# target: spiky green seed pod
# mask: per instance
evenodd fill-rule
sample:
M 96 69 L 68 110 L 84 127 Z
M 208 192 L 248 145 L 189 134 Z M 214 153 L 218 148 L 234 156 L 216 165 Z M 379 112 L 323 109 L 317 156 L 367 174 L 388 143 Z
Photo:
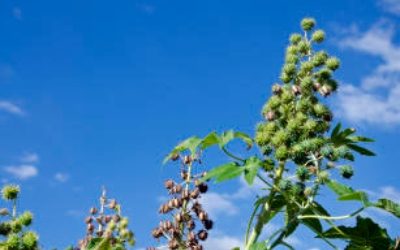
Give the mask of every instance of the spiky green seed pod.
M 297 110 L 298 110 L 305 113 L 309 110 L 310 107 L 312 107 L 312 104 L 309 99 L 301 98 L 303 99 L 300 99 L 297 103 Z
M 289 46 L 288 45 L 286 52 L 287 55 L 291 54 L 292 55 L 296 55 L 298 53 L 298 49 L 297 46 L 293 45 Z
M 334 153 L 334 151 L 333 147 L 329 145 L 326 145 L 322 147 L 320 151 L 321 155 L 325 157 L 329 157 L 330 156 Z
M 304 123 L 304 127 L 303 125 L 305 131 L 308 133 L 312 132 L 316 129 L 317 125 L 317 122 L 313 120 L 310 119 L 308 120 Z
M 303 90 L 312 90 L 313 86 L 313 82 L 311 77 L 306 77 L 302 79 L 301 83 L 300 83 Z
M 354 171 L 352 167 L 353 166 L 348 165 L 344 165 L 340 167 L 340 174 L 341 174 L 343 178 L 349 179 L 354 175 Z
M 315 67 L 318 67 L 322 65 L 327 61 L 328 57 L 327 53 L 323 51 L 320 51 L 316 53 L 315 54 L 312 58 L 312 62 Z
M 288 150 L 286 146 L 281 146 L 277 148 L 275 152 L 275 156 L 277 160 L 286 160 L 288 157 Z
M 314 64 L 312 62 L 306 61 L 307 62 L 303 62 L 300 67 L 300 72 L 301 70 L 302 74 L 307 75 L 314 69 Z
M 9 249 L 18 249 L 19 245 L 19 238 L 18 234 L 13 233 L 13 234 L 8 235 L 8 237 L 6 243 Z
M 273 170 L 275 165 L 275 163 L 273 159 L 269 158 L 268 158 L 262 162 L 262 168 L 266 171 L 268 172 L 269 171 Z
M 295 185 L 292 185 L 291 190 L 292 193 L 296 195 L 300 195 L 304 194 L 305 187 L 304 183 L 300 182 L 296 182 L 298 183 L 295 183 Z
M 305 181 L 305 180 L 309 179 L 310 175 L 309 171 L 306 167 L 302 166 L 298 166 L 296 170 L 296 174 L 297 178 L 301 181 Z
M 296 70 L 296 65 L 293 63 L 287 63 L 289 64 L 285 64 L 282 71 L 284 72 L 282 73 L 289 75 L 289 76 L 293 76 L 296 72 L 297 68 Z
M 287 63 L 294 64 L 298 63 L 299 59 L 299 57 L 297 55 L 293 54 L 287 54 L 285 58 L 285 62 Z
M 314 195 L 314 191 L 313 188 L 309 187 L 306 187 L 304 190 L 304 194 L 306 197 L 313 196 Z
M 21 232 L 21 231 L 23 227 L 23 226 L 19 221 L 15 220 L 10 223 L 11 229 L 11 230 L 13 233 L 17 233 Z
M 115 230 L 116 226 L 116 225 L 115 221 L 111 220 L 107 225 L 108 229 L 111 231 Z
M 307 121 L 308 118 L 307 115 L 306 115 L 302 112 L 297 112 L 295 116 L 295 119 L 300 123 L 305 123 L 303 122 Z
M 127 228 L 128 224 L 128 218 L 124 217 L 123 220 L 122 218 L 119 224 L 120 228 Z
M 23 249 L 36 249 L 38 242 L 39 237 L 38 236 L 36 233 L 29 231 L 24 234 L 22 238 L 22 243 L 25 248 Z
M 277 96 L 271 96 L 267 103 L 266 102 L 266 106 L 263 108 L 266 110 L 272 110 L 276 109 L 281 105 L 281 101 L 279 97 Z
M 300 41 L 297 46 L 298 46 L 298 48 L 299 52 L 303 54 L 303 55 L 307 55 L 309 53 L 310 49 L 311 48 L 309 43 L 306 41 Z
M 334 149 L 334 154 L 341 158 L 343 158 L 347 155 L 346 154 L 350 152 L 349 148 L 346 146 L 341 146 Z
M 278 147 L 282 145 L 286 142 L 288 138 L 287 134 L 285 130 L 280 130 L 278 131 L 277 131 L 271 140 L 271 143 L 276 147 Z
M 285 89 L 282 94 L 281 97 L 281 101 L 286 104 L 287 104 L 293 101 L 295 97 L 291 92 L 292 91 L 288 91 Z
M 328 69 L 335 71 L 333 70 L 337 70 L 340 66 L 340 62 L 339 59 L 335 57 L 330 57 L 332 58 L 327 59 L 326 64 L 327 68 L 330 68 Z
M 315 31 L 312 35 L 312 39 L 311 37 L 312 41 L 313 41 L 317 43 L 320 43 L 324 41 L 325 39 L 325 32 L 322 30 L 319 30 Z
M 286 191 L 290 189 L 292 185 L 292 184 L 289 180 L 285 179 L 283 179 L 279 181 L 278 185 L 279 189 L 280 189 L 284 191 Z
M 28 226 L 32 223 L 33 217 L 32 213 L 28 211 L 26 212 L 25 212 L 21 215 L 18 217 L 19 224 L 20 223 L 24 226 Z
M 304 18 L 301 22 L 301 26 L 304 31 L 309 31 L 313 29 L 316 23 L 316 22 L 314 18 Z
M 280 78 L 282 81 L 282 82 L 286 83 L 290 83 L 290 82 L 293 78 L 293 77 L 285 73 L 282 73 L 280 77 Z
M 274 95 L 280 95 L 282 92 L 282 86 L 279 84 L 274 84 L 272 87 L 272 91 Z
M 330 110 L 324 105 L 322 103 L 318 103 L 314 105 L 313 106 L 313 110 L 316 116 L 320 118 L 326 115 L 329 115 L 330 114 Z
M 320 80 L 324 80 L 327 81 L 331 79 L 332 75 L 332 71 L 328 69 L 324 69 L 326 68 L 322 69 L 316 73 L 318 77 Z
M 18 198 L 18 195 L 20 191 L 20 189 L 18 185 L 8 185 L 4 186 L 1 192 L 2 192 L 2 196 L 4 200 L 14 200 Z
M 289 40 L 290 40 L 291 43 L 295 45 L 299 43 L 302 39 L 302 36 L 300 34 L 296 33 L 295 33 L 291 35 Z
M 324 184 L 328 182 L 330 177 L 330 176 L 329 172 L 325 171 L 322 171 L 318 173 L 318 179 L 321 184 Z

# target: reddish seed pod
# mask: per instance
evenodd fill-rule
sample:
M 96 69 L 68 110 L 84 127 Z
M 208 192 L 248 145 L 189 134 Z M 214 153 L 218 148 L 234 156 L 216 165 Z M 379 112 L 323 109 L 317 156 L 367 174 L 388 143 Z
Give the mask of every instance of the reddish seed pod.
M 109 223 L 111 221 L 112 217 L 109 215 L 107 215 L 107 217 L 106 215 L 104 219 L 106 223 Z
M 202 211 L 201 211 L 198 216 L 199 219 L 204 222 L 205 221 L 208 219 L 208 216 L 206 212 Z
M 189 197 L 190 195 L 188 190 L 186 189 L 182 191 L 181 198 L 186 200 L 190 198 Z
M 97 218 L 96 216 L 96 220 L 99 224 L 103 224 L 103 222 L 104 216 L 98 216 Z
M 208 235 L 207 231 L 205 230 L 200 230 L 198 233 L 198 238 L 203 241 L 205 241 L 207 239 Z
M 186 165 L 190 164 L 193 160 L 191 156 L 190 155 L 186 155 L 185 157 L 184 155 L 183 163 Z
M 173 180 L 169 180 L 171 179 L 167 180 L 166 180 L 164 184 L 165 185 L 165 189 L 166 187 L 169 191 L 172 187 L 173 189 L 173 187 L 175 183 L 174 184 Z
M 182 190 L 182 186 L 179 184 L 175 186 L 176 193 L 180 193 Z
M 200 183 L 198 186 L 198 188 L 201 194 L 202 193 L 206 193 L 208 191 L 208 187 L 206 183 Z
M 120 216 L 116 214 L 112 216 L 112 220 L 117 223 L 119 222 L 121 218 L 120 217 Z
M 87 224 L 91 223 L 93 220 L 94 219 L 90 216 L 88 216 L 87 218 L 86 216 L 85 223 Z
M 199 189 L 198 188 L 194 189 L 190 194 L 190 197 L 193 199 L 197 199 L 199 197 L 200 193 Z
M 298 95 L 302 94 L 301 93 L 301 87 L 297 85 L 293 85 L 292 88 L 292 93 L 297 96 Z
M 318 91 L 321 87 L 321 84 L 317 82 L 316 81 L 313 85 L 313 89 L 314 91 Z
M 89 233 L 93 233 L 94 229 L 94 225 L 92 224 L 88 224 L 87 226 L 87 230 Z
M 109 206 L 110 209 L 115 209 L 117 205 L 116 199 L 115 201 L 114 199 L 110 201 Z
M 168 243 L 168 247 L 173 250 L 178 249 L 178 243 L 176 239 L 171 239 Z
M 329 96 L 331 93 L 332 92 L 331 87 L 330 87 L 327 85 L 323 85 L 319 90 L 320 94 L 325 97 Z
M 103 232 L 104 231 L 100 230 L 96 232 L 96 234 L 99 238 L 100 237 L 103 235 Z
M 208 230 L 212 229 L 213 225 L 213 221 L 211 220 L 207 220 L 203 222 L 203 224 L 206 230 Z
M 94 207 L 92 207 L 89 212 L 91 212 L 89 213 L 93 215 L 97 214 L 97 209 Z
M 185 180 L 186 180 L 188 175 L 186 170 L 182 170 L 180 174 L 182 179 Z
M 189 220 L 187 223 L 187 227 L 189 230 L 193 230 L 195 228 L 195 224 L 193 220 Z
M 194 232 L 190 231 L 192 232 L 189 232 L 187 237 L 188 241 L 192 242 L 193 241 L 196 239 L 196 234 L 195 236 Z
M 172 155 L 171 158 L 172 161 L 177 161 L 180 157 L 181 156 L 177 153 L 176 153 Z
M 269 121 L 273 121 L 274 120 L 276 116 L 275 117 L 275 112 L 271 111 L 268 111 L 265 115 L 265 119 Z

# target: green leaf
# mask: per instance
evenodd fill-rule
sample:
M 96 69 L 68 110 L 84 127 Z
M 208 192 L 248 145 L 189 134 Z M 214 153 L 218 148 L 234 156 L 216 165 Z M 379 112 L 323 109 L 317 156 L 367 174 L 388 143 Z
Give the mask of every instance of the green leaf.
M 331 181 L 327 182 L 327 186 L 339 196 L 338 200 L 344 201 L 348 201 L 352 200 L 361 201 L 364 205 L 365 206 L 369 206 L 370 204 L 369 200 L 368 199 L 368 195 L 364 192 L 355 190 L 350 187 L 340 183 L 333 180 L 329 180 Z
M 285 233 L 285 237 L 287 237 L 293 233 L 296 229 L 298 227 L 299 223 L 298 219 L 296 217 L 298 211 L 298 207 L 293 205 L 294 204 L 289 204 L 286 206 L 285 217 L 285 224 L 286 228 Z
M 239 166 L 236 162 L 231 162 L 226 164 L 225 164 L 212 169 L 212 170 L 207 173 L 205 177 L 202 178 L 201 181 L 207 181 L 205 180 L 215 179 L 215 183 L 217 183 L 235 178 L 241 175 L 244 170 L 244 168 Z
M 337 136 L 341 128 L 341 123 L 338 123 L 333 130 L 331 134 L 332 139 L 333 138 Z
M 245 133 L 238 131 L 237 130 L 234 134 L 234 137 L 243 140 L 246 144 L 248 148 L 251 148 L 253 144 L 253 140 L 250 136 Z
M 369 156 L 373 156 L 377 155 L 373 152 L 367 149 L 354 144 L 347 144 L 348 147 L 353 150 L 357 152 L 362 155 Z
M 245 161 L 244 168 L 244 177 L 247 183 L 251 186 L 254 182 L 254 180 L 258 172 L 258 171 L 262 164 L 262 161 L 256 157 L 251 157 Z
M 388 199 L 382 198 L 384 199 L 379 199 L 376 203 L 372 203 L 372 206 L 382 209 L 390 213 L 399 218 L 400 218 L 400 204 L 399 204 Z
M 249 248 L 249 250 L 266 250 L 266 248 L 265 243 L 261 242 L 255 242 L 257 243 L 253 243 Z
M 223 132 L 220 137 L 220 141 L 219 144 L 220 148 L 224 147 L 226 145 L 235 138 L 235 134 L 233 130 L 229 130 L 224 132 Z
M 375 140 L 373 139 L 361 136 L 350 136 L 347 138 L 354 142 L 374 142 Z
M 350 240 L 349 244 L 345 249 L 370 249 L 372 250 L 389 249 L 390 244 L 391 240 L 387 233 L 385 229 L 380 228 L 380 226 L 374 222 L 369 218 L 363 218 L 357 215 L 357 223 L 355 227 L 349 227 L 343 226 L 333 227 L 329 229 L 322 234 L 322 237 L 336 239 L 346 239 Z
M 201 139 L 195 136 L 193 136 L 183 141 L 176 146 L 169 155 L 165 158 L 163 162 L 164 164 L 170 160 L 172 156 L 178 153 L 185 151 L 185 150 L 189 150 L 193 156 L 196 152 L 197 148 L 200 144 L 202 141 Z
M 216 132 L 211 132 L 202 140 L 200 148 L 203 150 L 207 148 L 220 143 L 220 138 L 217 134 Z

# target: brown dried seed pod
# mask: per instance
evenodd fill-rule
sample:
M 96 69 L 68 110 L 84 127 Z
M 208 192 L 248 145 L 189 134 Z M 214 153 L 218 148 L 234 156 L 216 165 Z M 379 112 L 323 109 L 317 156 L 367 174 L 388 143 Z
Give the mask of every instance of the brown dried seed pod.
M 202 193 L 206 193 L 208 191 L 208 187 L 206 183 L 202 182 L 204 183 L 200 183 L 198 186 L 199 191 Z
M 105 216 L 104 220 L 107 224 L 108 223 L 111 221 L 112 217 L 110 215 L 106 215 L 108 216 Z
M 182 186 L 179 184 L 175 186 L 176 190 L 176 193 L 180 193 L 182 190 Z
M 189 232 L 187 237 L 188 241 L 193 242 L 196 238 L 196 234 L 195 236 L 194 232 L 190 231 L 192 232 Z
M 96 230 L 96 234 L 98 237 L 102 237 L 103 235 L 103 231 L 101 230 L 97 231 Z
M 205 229 L 209 230 L 212 229 L 213 225 L 213 221 L 211 220 L 207 220 L 203 222 L 203 224 L 205 228 Z
M 190 195 L 189 190 L 185 189 L 182 191 L 181 198 L 186 200 L 190 198 Z
M 92 207 L 89 212 L 91 212 L 89 213 L 93 215 L 97 214 L 97 209 L 94 207 Z
M 165 188 L 169 190 L 172 188 L 173 188 L 173 187 L 175 184 L 173 180 L 169 179 L 170 180 L 166 180 L 164 184 Z
M 104 216 L 98 216 L 97 218 L 96 216 L 96 220 L 99 224 L 103 224 Z
M 295 95 L 300 95 L 301 93 L 301 87 L 297 85 L 293 85 L 292 88 L 292 93 Z
M 178 208 L 181 206 L 180 200 L 176 198 L 175 198 L 171 200 L 172 202 L 173 207 Z
M 273 121 L 276 117 L 275 112 L 271 111 L 268 111 L 265 115 L 265 119 L 269 121 Z
M 174 249 L 178 249 L 179 246 L 177 240 L 175 239 L 171 239 L 168 243 L 168 244 L 169 249 L 176 250 Z
M 195 228 L 195 224 L 193 220 L 191 220 L 187 221 L 187 225 L 186 223 L 188 229 L 191 230 L 193 230 Z
M 116 199 L 115 201 L 114 199 L 110 201 L 109 204 L 109 208 L 114 209 L 116 208 L 117 204 Z
M 204 241 L 206 240 L 208 236 L 208 232 L 205 230 L 200 230 L 198 233 L 198 238 L 203 241 Z
M 321 87 L 321 84 L 317 82 L 316 81 L 313 85 L 313 89 L 314 91 L 318 91 Z
M 112 216 L 112 220 L 117 223 L 119 222 L 121 218 L 120 217 L 120 216 L 116 214 Z
M 332 91 L 331 87 L 327 85 L 323 85 L 319 90 L 320 94 L 325 97 L 329 96 L 330 95 Z
M 193 199 L 197 199 L 198 198 L 200 194 L 200 190 L 197 188 L 196 188 L 190 193 L 190 197 Z
M 182 170 L 180 174 L 181 178 L 184 180 L 186 180 L 188 176 L 188 175 L 186 170 Z
M 89 216 L 85 218 L 85 222 L 86 224 L 90 224 L 93 220 L 94 219 L 90 216 Z
M 185 157 L 184 155 L 183 162 L 186 166 L 187 165 L 190 164 L 193 160 L 191 156 L 190 155 L 186 155 Z
M 94 225 L 92 224 L 88 224 L 87 226 L 87 230 L 89 233 L 93 233 L 94 229 Z
M 199 219 L 204 222 L 204 221 L 208 220 L 208 216 L 206 212 L 202 211 L 201 211 L 198 216 Z
M 280 95 L 282 92 L 282 87 L 278 84 L 274 84 L 272 88 L 272 90 L 273 94 L 278 95 Z
M 172 161 L 177 161 L 180 157 L 181 156 L 177 153 L 176 153 L 172 155 L 171 158 Z

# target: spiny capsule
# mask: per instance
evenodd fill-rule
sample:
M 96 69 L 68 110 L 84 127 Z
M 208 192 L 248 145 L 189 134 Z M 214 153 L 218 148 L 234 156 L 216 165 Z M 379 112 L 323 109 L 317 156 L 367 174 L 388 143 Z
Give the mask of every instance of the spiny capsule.
M 184 155 L 183 163 L 186 165 L 190 164 L 193 160 L 191 156 L 190 155 L 186 155 L 185 157 Z
M 94 219 L 90 216 L 88 216 L 87 218 L 86 216 L 85 223 L 87 224 L 91 223 L 93 220 Z
M 180 155 L 176 153 L 172 155 L 171 158 L 172 161 L 177 161 L 180 157 Z
M 203 223 L 203 224 L 205 228 L 205 229 L 209 230 L 212 229 L 213 225 L 213 221 L 211 220 L 205 220 Z
M 327 85 L 323 85 L 319 90 L 320 94 L 325 97 L 326 97 L 330 95 L 332 91 L 331 87 L 330 87 Z
M 195 224 L 193 220 L 189 220 L 187 223 L 187 227 L 189 230 L 193 230 L 195 228 Z
M 313 89 L 314 91 L 318 91 L 321 87 L 321 84 L 319 82 L 315 82 L 313 85 Z
M 115 201 L 114 199 L 110 201 L 109 204 L 109 208 L 111 209 L 115 209 L 117 205 L 116 199 Z
M 177 240 L 175 239 L 171 239 L 168 243 L 168 247 L 173 250 L 178 249 L 179 246 Z
M 208 216 L 206 212 L 202 211 L 201 211 L 198 216 L 201 221 L 206 221 L 208 218 Z
M 93 233 L 94 229 L 94 225 L 92 224 L 88 224 L 87 226 L 87 230 L 90 234 Z
M 193 199 L 197 199 L 198 198 L 200 194 L 200 190 L 198 188 L 194 189 L 190 194 L 190 197 Z
M 298 95 L 302 94 L 301 93 L 301 87 L 296 85 L 293 85 L 292 88 L 292 93 L 297 96 Z
M 274 84 L 272 88 L 272 90 L 273 94 L 278 95 L 282 93 L 282 87 L 278 84 Z
M 201 194 L 202 193 L 206 193 L 208 189 L 208 187 L 206 183 L 201 183 L 197 186 Z

